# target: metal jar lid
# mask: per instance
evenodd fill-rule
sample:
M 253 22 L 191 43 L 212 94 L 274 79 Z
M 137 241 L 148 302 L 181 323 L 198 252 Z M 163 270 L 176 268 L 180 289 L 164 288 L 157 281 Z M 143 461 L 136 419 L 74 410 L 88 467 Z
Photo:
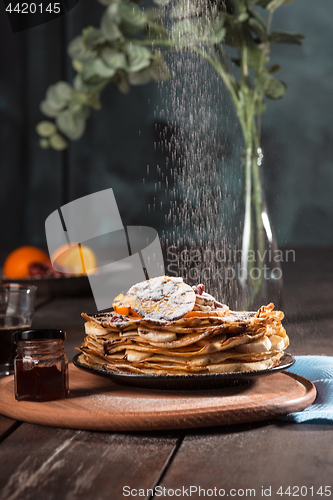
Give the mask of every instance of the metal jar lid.
M 66 340 L 66 332 L 62 330 L 58 329 L 28 329 L 26 330 L 22 330 L 14 332 L 13 336 L 14 342 L 30 340 L 55 339 Z

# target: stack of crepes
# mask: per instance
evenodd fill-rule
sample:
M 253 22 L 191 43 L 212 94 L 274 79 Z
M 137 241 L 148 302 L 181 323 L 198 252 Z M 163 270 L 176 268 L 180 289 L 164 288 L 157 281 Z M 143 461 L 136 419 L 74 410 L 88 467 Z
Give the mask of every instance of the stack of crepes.
M 205 292 L 203 285 L 192 287 L 184 283 L 182 279 L 165 276 L 161 276 L 134 285 L 125 293 L 120 294 L 114 301 L 113 306 L 114 311 L 89 315 L 84 313 L 86 338 L 79 349 L 82 353 L 78 358 L 79 364 L 99 369 L 103 368 L 113 372 L 144 374 L 173 375 L 254 371 L 266 369 L 278 365 L 285 349 L 289 344 L 289 339 L 281 323 L 284 315 L 281 311 L 274 311 L 273 303 L 262 307 L 256 312 L 233 312 L 226 306 L 216 301 L 213 296 Z

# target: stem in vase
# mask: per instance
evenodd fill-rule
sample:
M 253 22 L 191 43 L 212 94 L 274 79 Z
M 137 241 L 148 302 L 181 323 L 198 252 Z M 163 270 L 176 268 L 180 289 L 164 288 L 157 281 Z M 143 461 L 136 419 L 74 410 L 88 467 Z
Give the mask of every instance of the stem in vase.
M 244 179 L 245 177 L 245 187 L 244 191 L 245 203 L 244 223 L 242 239 L 242 258 L 240 276 L 240 284 L 245 287 L 247 280 L 251 285 L 251 294 L 247 306 L 253 302 L 260 292 L 264 277 L 265 241 L 265 229 L 263 221 L 262 189 L 260 171 L 262 156 L 261 150 L 258 146 L 259 141 L 256 135 L 252 136 L 248 134 L 249 144 L 246 150 Z M 251 275 L 251 271 L 256 265 L 259 270 L 257 278 Z M 251 253 L 256 258 L 249 259 Z
M 245 203 L 245 209 L 244 222 L 242 242 L 242 252 L 240 276 L 240 283 L 244 286 L 247 280 L 248 274 L 248 264 L 249 266 L 248 258 L 249 252 L 253 246 L 252 229 L 252 158 L 252 147 L 246 148 L 245 163 L 245 187 L 244 191 Z
M 256 222 L 256 233 L 257 242 L 256 240 L 257 262 L 261 267 L 259 275 L 257 279 L 252 280 L 252 284 L 254 289 L 254 295 L 253 300 L 258 294 L 261 288 L 264 277 L 264 273 L 265 245 L 265 229 L 263 223 L 263 209 L 262 202 L 263 198 L 261 182 L 260 171 L 262 156 L 261 149 L 257 148 L 253 153 L 252 166 L 253 190 L 253 196 L 252 200 Z

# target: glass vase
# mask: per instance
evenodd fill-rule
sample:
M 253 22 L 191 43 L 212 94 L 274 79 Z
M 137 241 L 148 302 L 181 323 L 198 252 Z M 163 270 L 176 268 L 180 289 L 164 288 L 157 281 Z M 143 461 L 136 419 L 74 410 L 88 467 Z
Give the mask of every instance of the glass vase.
M 234 265 L 237 272 L 237 290 L 238 294 L 237 301 L 244 309 L 256 309 L 265 304 L 273 302 L 276 308 L 281 308 L 281 294 L 283 285 L 281 263 L 283 259 L 282 253 L 278 248 L 268 213 L 267 205 L 263 183 L 263 151 L 259 148 L 253 154 L 249 153 L 250 157 L 249 167 L 247 166 L 246 154 L 244 168 L 245 174 L 243 226 L 239 258 L 235 260 Z
M 261 148 L 254 152 L 246 151 L 238 168 L 229 168 L 217 169 L 210 187 L 206 182 L 201 185 L 196 181 L 196 191 L 191 198 L 197 199 L 204 194 L 209 209 L 203 210 L 202 205 L 193 203 L 189 207 L 189 197 L 186 198 L 187 208 L 182 214 L 186 213 L 187 227 L 185 227 L 184 217 L 178 219 L 178 233 L 166 246 L 166 274 L 173 276 L 180 276 L 190 285 L 204 284 L 205 290 L 234 310 L 254 310 L 273 301 L 276 308 L 281 308 L 282 273 L 281 264 L 283 257 L 282 252 L 278 250 L 276 240 L 269 218 L 263 184 L 263 175 L 262 168 L 263 156 Z M 225 196 L 214 196 L 214 187 L 219 180 L 225 192 L 230 193 Z M 184 178 L 184 186 L 190 182 Z

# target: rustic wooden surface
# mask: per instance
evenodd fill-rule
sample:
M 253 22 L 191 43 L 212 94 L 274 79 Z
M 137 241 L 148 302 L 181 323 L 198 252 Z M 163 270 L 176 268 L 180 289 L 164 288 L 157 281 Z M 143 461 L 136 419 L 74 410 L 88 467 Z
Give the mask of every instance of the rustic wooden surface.
M 154 498 L 149 489 L 157 485 L 166 489 L 164 498 L 168 498 L 168 489 L 185 488 L 185 493 L 179 498 L 186 498 L 186 488 L 194 486 L 205 488 L 224 488 L 229 495 L 231 488 L 255 489 L 256 498 L 264 498 L 260 488 L 271 488 L 271 499 L 288 498 L 277 494 L 278 487 L 299 486 L 314 487 L 314 495 L 308 490 L 307 498 L 322 498 L 326 495 L 315 495 L 319 487 L 332 486 L 333 438 L 331 424 L 297 424 L 276 420 L 260 423 L 243 424 L 186 431 L 153 431 L 130 433 L 96 432 L 69 430 L 15 422 L 0 415 L 0 500 L 30 499 L 47 500 L 59 499 L 116 500 L 125 498 L 123 488 L 127 486 L 137 490 L 137 498 Z M 317 250 L 296 250 L 296 262 L 285 266 L 283 308 L 286 314 L 285 324 L 291 340 L 289 351 L 293 354 L 310 354 L 333 355 L 333 249 Z M 91 296 L 84 299 L 56 300 L 37 308 L 33 326 L 63 327 L 68 333 L 67 351 L 73 356 L 83 336 L 83 320 L 79 315 L 82 310 L 95 311 Z M 193 491 L 191 498 L 202 498 L 199 494 Z M 146 490 L 140 497 L 139 488 Z
M 161 472 L 168 462 L 177 444 L 177 435 L 157 434 L 153 436 L 146 434 L 115 434 L 67 430 L 37 426 L 30 424 L 22 424 L 2 445 L 2 451 L 0 459 L 1 500 L 28 499 L 70 500 L 75 499 L 95 500 L 99 499 L 122 498 L 122 485 L 152 487 L 158 482 Z
M 181 485 L 187 487 L 194 485 L 204 488 L 224 488 L 227 492 L 231 489 L 256 489 L 256 498 L 265 498 L 261 494 L 261 487 L 267 488 L 272 487 L 271 499 L 288 498 L 288 495 L 278 496 L 277 491 L 281 485 L 285 489 L 289 486 L 313 486 L 316 492 L 321 485 L 332 485 L 332 462 L 333 458 L 332 435 L 332 427 L 328 425 L 292 424 L 276 421 L 268 424 L 248 424 L 226 428 L 214 428 L 207 431 L 196 431 L 187 433 L 177 454 L 161 483 L 161 487 L 172 488 Z M 304 498 L 311 499 L 310 489 Z M 324 498 L 318 495 L 313 498 Z M 297 497 L 301 497 L 300 491 Z
M 304 378 L 282 373 L 278 373 L 259 378 L 250 384 L 233 387 L 228 387 L 211 390 L 169 391 L 134 388 L 119 385 L 104 377 L 97 376 L 80 370 L 71 364 L 69 370 L 70 393 L 68 398 L 59 400 L 40 403 L 25 401 L 16 401 L 14 395 L 14 376 L 9 377 L 0 381 L 0 413 L 9 417 L 30 423 L 83 430 L 122 431 L 184 429 L 258 421 L 286 415 L 294 411 L 301 411 L 315 400 L 316 394 L 314 385 Z

